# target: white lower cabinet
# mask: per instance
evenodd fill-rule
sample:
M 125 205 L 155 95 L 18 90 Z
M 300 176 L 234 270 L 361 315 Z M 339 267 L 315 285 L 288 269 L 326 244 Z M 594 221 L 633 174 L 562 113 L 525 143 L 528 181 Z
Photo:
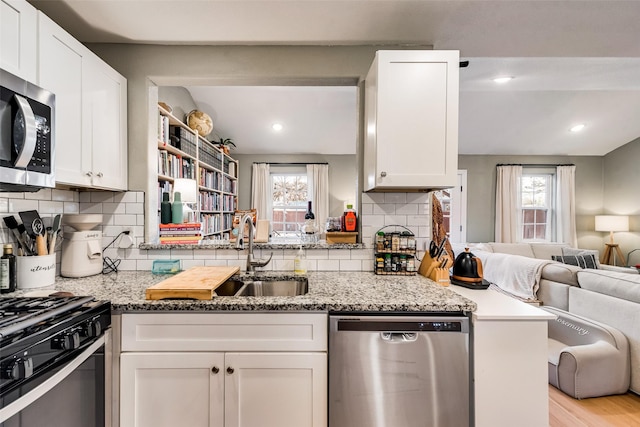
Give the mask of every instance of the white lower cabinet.
M 327 427 L 327 345 L 326 314 L 230 314 L 124 314 L 122 318 L 122 351 L 120 359 L 120 427 L 290 427 Z

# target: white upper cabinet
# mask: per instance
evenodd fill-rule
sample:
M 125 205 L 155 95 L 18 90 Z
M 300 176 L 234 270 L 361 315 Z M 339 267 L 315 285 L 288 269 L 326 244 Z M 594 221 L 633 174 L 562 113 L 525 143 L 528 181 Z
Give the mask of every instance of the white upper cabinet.
M 24 0 L 0 0 L 0 68 L 31 82 L 35 83 L 37 76 L 37 10 Z
M 126 79 L 110 67 L 83 45 L 41 12 L 38 14 L 39 34 L 39 50 L 38 71 L 39 85 L 56 94 L 56 182 L 74 186 L 115 190 L 127 190 Z
M 444 51 L 399 50 L 395 51 L 378 51 L 365 81 L 365 144 L 364 153 L 365 191 L 424 191 L 456 186 L 457 174 L 458 134 L 459 55 L 459 51 Z

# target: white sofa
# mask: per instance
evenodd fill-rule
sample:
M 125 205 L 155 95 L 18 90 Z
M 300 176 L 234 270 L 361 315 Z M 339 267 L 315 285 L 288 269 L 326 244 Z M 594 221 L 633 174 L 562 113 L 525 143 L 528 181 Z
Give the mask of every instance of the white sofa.
M 629 341 L 631 360 L 631 373 L 630 390 L 640 394 L 640 276 L 635 268 L 616 267 L 598 264 L 599 269 L 585 269 L 553 261 L 543 266 L 535 295 L 536 299 L 541 305 L 554 307 L 608 325 L 621 331 Z M 525 257 L 550 260 L 552 255 L 562 255 L 562 248 L 570 246 L 561 244 L 516 243 L 512 244 L 498 243 L 478 243 L 480 244 L 453 245 L 456 256 L 466 246 L 481 259 L 486 259 L 493 253 L 511 254 L 515 263 L 518 257 Z M 485 277 L 490 273 L 485 265 Z

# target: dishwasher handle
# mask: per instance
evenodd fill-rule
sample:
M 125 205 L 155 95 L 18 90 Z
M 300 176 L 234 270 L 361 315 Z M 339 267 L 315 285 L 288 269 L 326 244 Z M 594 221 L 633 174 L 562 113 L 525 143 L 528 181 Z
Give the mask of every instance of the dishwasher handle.
M 412 342 L 416 341 L 418 336 L 417 333 L 403 332 L 380 332 L 380 336 L 383 341 L 390 342 Z

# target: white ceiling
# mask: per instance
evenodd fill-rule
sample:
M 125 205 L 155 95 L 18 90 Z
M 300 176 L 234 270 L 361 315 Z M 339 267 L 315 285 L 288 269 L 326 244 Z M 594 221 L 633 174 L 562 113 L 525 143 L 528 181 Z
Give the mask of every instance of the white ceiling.
M 472 64 L 461 72 L 460 115 L 460 154 L 549 154 L 602 155 L 640 136 L 640 1 L 589 0 L 581 1 L 503 0 L 440 1 L 370 0 L 361 1 L 181 0 L 160 1 L 142 0 L 29 0 L 83 42 L 102 42 L 168 44 L 315 44 L 332 45 L 373 44 L 390 45 L 407 44 L 432 45 L 436 49 L 458 49 Z M 237 142 L 248 140 L 283 150 L 290 135 L 288 152 L 303 152 L 302 146 L 320 147 L 327 153 L 329 143 L 335 142 L 343 151 L 356 123 L 337 124 L 341 119 L 350 117 L 355 108 L 345 88 L 334 88 L 336 93 L 309 88 L 264 88 L 246 98 L 247 88 L 212 88 L 189 87 L 193 97 L 205 112 L 210 108 L 222 136 L 232 138 Z M 286 121 L 284 130 L 278 137 L 263 129 L 275 119 Z M 507 85 L 497 86 L 489 79 L 496 74 L 511 74 L 516 78 Z M 576 122 L 585 122 L 585 131 L 572 135 L 566 129 Z M 252 136 L 249 123 L 259 127 Z M 294 114 L 311 109 L 310 115 Z M 233 124 L 240 114 L 245 119 Z

